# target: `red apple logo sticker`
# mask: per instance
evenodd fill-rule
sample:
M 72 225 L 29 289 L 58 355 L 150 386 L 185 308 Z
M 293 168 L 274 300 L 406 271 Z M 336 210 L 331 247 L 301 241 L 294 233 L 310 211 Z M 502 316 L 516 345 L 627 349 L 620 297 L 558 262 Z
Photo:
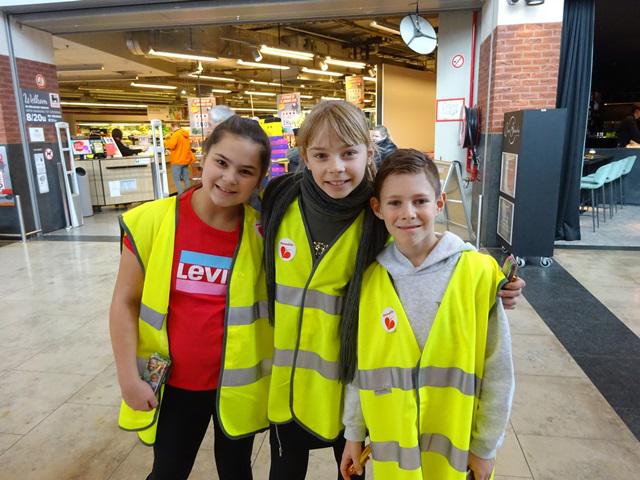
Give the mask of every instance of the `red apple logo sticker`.
M 396 313 L 394 309 L 388 306 L 382 313 L 381 320 L 383 328 L 389 333 L 391 333 L 395 331 L 397 327 L 398 322 Z
M 293 259 L 296 253 L 296 247 L 294 242 L 290 239 L 284 238 L 279 241 L 278 252 L 280 258 L 284 261 L 289 261 Z

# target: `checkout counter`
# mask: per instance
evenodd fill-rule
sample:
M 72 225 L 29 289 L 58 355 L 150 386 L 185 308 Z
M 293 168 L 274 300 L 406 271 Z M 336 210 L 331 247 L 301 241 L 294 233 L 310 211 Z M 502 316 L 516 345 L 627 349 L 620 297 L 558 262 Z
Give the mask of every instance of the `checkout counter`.
M 87 173 L 92 205 L 99 207 L 111 205 L 148 201 L 154 199 L 152 156 L 143 154 L 129 157 L 76 160 L 76 166 L 84 168 Z
M 92 206 L 97 207 L 154 200 L 154 186 L 153 182 L 154 166 L 154 160 L 152 155 L 143 153 L 133 156 L 121 157 L 111 138 L 106 137 L 102 139 L 90 140 L 72 140 L 72 143 L 76 166 L 84 169 L 87 175 Z

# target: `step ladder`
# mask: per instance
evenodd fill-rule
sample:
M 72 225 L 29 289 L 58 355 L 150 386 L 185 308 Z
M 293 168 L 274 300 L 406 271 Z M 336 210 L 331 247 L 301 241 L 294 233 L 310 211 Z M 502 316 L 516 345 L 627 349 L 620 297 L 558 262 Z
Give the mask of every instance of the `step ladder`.
M 439 170 L 441 185 L 441 190 L 447 194 L 447 196 L 442 213 L 447 230 L 450 230 L 450 226 L 454 225 L 460 228 L 466 228 L 469 236 L 468 240 L 471 242 L 475 241 L 475 233 L 472 227 L 469 201 L 467 196 L 464 191 L 464 182 L 462 178 L 462 173 L 460 161 L 451 162 L 439 160 L 434 162 Z M 452 220 L 450 209 L 453 205 L 461 207 L 464 217 L 464 224 Z
M 169 190 L 165 154 L 164 141 L 162 131 L 162 122 L 158 119 L 151 119 L 151 138 L 153 149 L 153 175 L 154 197 L 156 199 L 165 198 L 169 196 Z
M 69 124 L 65 122 L 55 122 L 56 136 L 61 160 L 62 178 L 63 176 L 65 198 L 62 199 L 65 206 L 65 216 L 67 223 L 66 229 L 78 227 L 83 225 L 83 218 L 79 213 L 81 210 L 80 197 L 74 158 L 73 151 L 71 145 L 71 138 L 69 130 Z

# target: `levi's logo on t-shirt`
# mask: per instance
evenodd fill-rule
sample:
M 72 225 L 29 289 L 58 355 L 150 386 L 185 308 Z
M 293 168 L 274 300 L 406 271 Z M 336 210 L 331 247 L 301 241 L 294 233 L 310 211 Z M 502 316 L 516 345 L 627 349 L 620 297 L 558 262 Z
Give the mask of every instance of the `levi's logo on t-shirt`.
M 185 250 L 181 250 L 180 259 L 176 274 L 176 290 L 188 293 L 193 293 L 209 295 L 224 295 L 226 294 L 230 268 L 231 268 L 232 258 L 207 254 Z

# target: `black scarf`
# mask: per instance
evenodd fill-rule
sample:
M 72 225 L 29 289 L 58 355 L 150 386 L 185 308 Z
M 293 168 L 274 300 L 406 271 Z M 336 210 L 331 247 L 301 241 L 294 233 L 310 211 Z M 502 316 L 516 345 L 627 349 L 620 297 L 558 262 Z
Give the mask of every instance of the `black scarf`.
M 333 199 L 320 189 L 313 179 L 310 171 L 306 169 L 301 173 L 285 175 L 274 180 L 268 185 L 263 199 L 262 214 L 265 231 L 264 255 L 268 298 L 269 320 L 274 325 L 275 281 L 275 247 L 278 228 L 289 205 L 301 194 L 306 208 L 310 208 L 320 212 L 329 219 L 343 220 L 357 216 L 361 211 L 365 211 L 362 234 L 357 253 L 354 273 L 347 287 L 347 291 L 344 299 L 340 331 L 341 348 L 340 353 L 340 380 L 346 383 L 353 379 L 357 360 L 357 339 L 358 307 L 362 277 L 368 265 L 372 263 L 385 244 L 388 236 L 383 222 L 376 218 L 369 206 L 369 199 L 373 191 L 371 182 L 365 179 L 345 199 Z

